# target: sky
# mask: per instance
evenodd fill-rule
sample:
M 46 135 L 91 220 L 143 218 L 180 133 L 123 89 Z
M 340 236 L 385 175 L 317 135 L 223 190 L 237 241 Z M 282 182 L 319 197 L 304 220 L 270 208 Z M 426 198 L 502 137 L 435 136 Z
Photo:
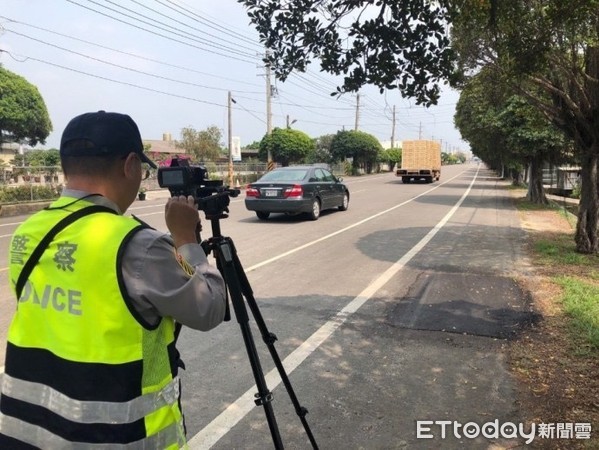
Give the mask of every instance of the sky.
M 42 148 L 58 148 L 62 131 L 71 118 L 85 112 L 104 110 L 129 114 L 138 123 L 143 140 L 160 140 L 166 132 L 178 140 L 184 127 L 191 127 L 199 131 L 211 126 L 221 128 L 225 147 L 228 134 L 227 98 L 230 91 L 234 101 L 231 122 L 232 135 L 240 137 L 242 147 L 261 139 L 267 131 L 266 72 L 261 59 L 264 51 L 242 5 L 232 0 L 0 0 L 0 63 L 4 68 L 21 76 L 38 88 L 47 106 L 53 129 Z M 437 105 L 429 108 L 417 106 L 413 100 L 403 99 L 397 89 L 380 94 L 376 87 L 368 86 L 360 90 L 358 129 L 373 135 L 381 141 L 390 141 L 393 127 L 392 110 L 396 110 L 395 140 L 426 139 L 440 140 L 444 152 L 468 151 L 468 147 L 452 124 L 459 93 L 445 87 Z M 288 117 L 292 127 L 315 137 L 355 128 L 357 95 L 348 93 L 338 98 L 329 96 L 337 84 L 336 78 L 319 70 L 319 62 L 315 61 L 306 73 L 295 73 L 284 82 L 271 78 L 275 93 L 271 105 L 273 127 L 285 127 Z

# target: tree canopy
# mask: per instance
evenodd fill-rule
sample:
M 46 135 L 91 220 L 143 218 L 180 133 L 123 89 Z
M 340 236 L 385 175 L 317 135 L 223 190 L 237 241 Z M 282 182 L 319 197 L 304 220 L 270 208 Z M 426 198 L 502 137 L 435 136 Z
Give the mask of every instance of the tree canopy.
M 334 138 L 335 134 L 326 134 L 313 139 L 315 148 L 308 156 L 306 160 L 307 163 L 325 163 L 329 164 L 334 162 L 331 154 L 331 144 Z
M 266 161 L 268 152 L 270 150 L 273 160 L 285 166 L 295 163 L 304 162 L 305 158 L 314 150 L 314 141 L 305 133 L 298 130 L 287 128 L 274 128 L 271 134 L 265 135 L 260 144 L 259 158 Z
M 336 75 L 344 75 L 343 84 L 337 87 L 337 93 L 357 91 L 366 84 L 376 85 L 382 91 L 386 89 L 399 89 L 403 96 L 416 99 L 416 104 L 435 104 L 440 93 L 439 83 L 451 76 L 453 56 L 447 31 L 448 11 L 445 0 L 433 2 L 426 0 L 382 0 L 375 2 L 368 0 L 313 0 L 282 2 L 278 0 L 237 0 L 247 8 L 249 18 L 256 28 L 268 51 L 265 60 L 272 66 L 277 77 L 284 81 L 292 71 L 304 72 L 313 59 L 319 59 L 321 70 Z
M 485 67 L 464 86 L 456 108 L 455 123 L 463 138 L 471 143 L 473 153 L 487 162 L 493 168 L 502 170 L 506 168 L 511 169 L 515 181 L 520 183 L 523 169 L 528 166 L 530 170 L 528 199 L 535 203 L 547 203 L 542 184 L 542 162 L 558 163 L 565 159 L 566 151 L 569 147 L 564 135 L 537 109 L 521 96 L 506 87 L 501 87 L 497 78 L 498 74 L 492 67 Z
M 349 131 L 339 131 L 335 136 L 331 144 L 331 155 L 335 161 L 342 161 L 348 158 L 352 158 L 352 166 L 355 170 L 362 166 L 369 172 L 378 159 L 379 153 L 383 150 L 379 141 L 373 135 L 359 131 L 351 130 Z
M 215 126 L 211 126 L 202 131 L 198 131 L 190 126 L 181 130 L 181 140 L 177 143 L 177 147 L 185 150 L 187 154 L 192 155 L 200 162 L 215 161 L 221 156 L 222 150 L 221 146 L 222 134 L 219 128 Z
M 52 124 L 44 101 L 37 88 L 22 77 L 0 66 L 0 142 L 19 142 L 24 141 L 33 147 L 38 143 L 44 144 L 46 139 L 52 130 Z
M 583 253 L 599 253 L 598 223 L 599 219 L 599 200 L 597 170 L 599 155 L 599 10 L 596 0 L 549 0 L 542 2 L 530 0 L 517 0 L 506 2 L 495 0 L 454 0 L 452 42 L 459 57 L 459 66 L 467 77 L 484 66 L 492 66 L 501 76 L 501 82 L 516 91 L 572 140 L 575 155 L 581 166 L 581 196 L 575 240 L 579 251 Z

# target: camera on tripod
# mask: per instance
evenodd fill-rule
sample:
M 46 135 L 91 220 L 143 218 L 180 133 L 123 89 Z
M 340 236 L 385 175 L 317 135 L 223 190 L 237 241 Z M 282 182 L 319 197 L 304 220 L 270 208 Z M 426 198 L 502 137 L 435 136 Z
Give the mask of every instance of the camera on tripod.
M 235 197 L 240 194 L 240 189 L 230 189 L 224 186 L 222 180 L 208 180 L 208 170 L 202 165 L 191 165 L 187 159 L 174 158 L 169 167 L 161 167 L 158 171 L 159 186 L 168 188 L 172 196 L 193 196 L 200 210 L 205 211 L 206 218 L 211 219 L 213 236 L 200 244 L 207 254 L 213 252 L 217 262 L 217 267 L 224 279 L 242 334 L 258 391 L 255 395 L 255 404 L 263 406 L 276 450 L 282 449 L 283 445 L 272 406 L 273 396 L 267 385 L 254 342 L 244 299 L 248 304 L 262 337 L 268 348 L 281 378 L 314 450 L 319 450 L 306 418 L 307 409 L 300 405 L 281 360 L 274 346 L 277 336 L 269 331 L 261 314 L 231 238 L 223 236 L 220 231 L 220 223 L 218 219 L 227 217 L 229 197 Z M 228 301 L 225 320 L 230 320 Z M 198 242 L 202 241 L 197 233 Z
M 191 165 L 188 159 L 173 158 L 169 167 L 160 167 L 158 170 L 158 180 L 159 186 L 168 188 L 172 197 L 177 196 L 192 196 L 197 204 L 199 210 L 203 210 L 209 219 L 216 218 L 226 218 L 227 216 L 229 201 L 229 197 L 236 197 L 240 194 L 240 189 L 230 189 L 223 185 L 223 180 L 209 180 L 207 168 L 202 165 Z

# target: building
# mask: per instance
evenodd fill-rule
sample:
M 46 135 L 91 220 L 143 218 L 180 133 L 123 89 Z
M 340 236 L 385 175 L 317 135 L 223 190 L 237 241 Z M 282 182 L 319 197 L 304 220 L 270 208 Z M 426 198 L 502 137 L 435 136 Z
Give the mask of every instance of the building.
M 11 167 L 11 162 L 15 157 L 15 155 L 22 151 L 21 145 L 17 143 L 2 143 L 0 146 L 0 166 L 5 167 Z
M 169 161 L 175 156 L 182 156 L 186 154 L 185 150 L 177 147 L 177 141 L 172 139 L 171 133 L 163 133 L 163 140 L 143 140 L 144 147 L 150 158 L 158 164 L 162 162 Z

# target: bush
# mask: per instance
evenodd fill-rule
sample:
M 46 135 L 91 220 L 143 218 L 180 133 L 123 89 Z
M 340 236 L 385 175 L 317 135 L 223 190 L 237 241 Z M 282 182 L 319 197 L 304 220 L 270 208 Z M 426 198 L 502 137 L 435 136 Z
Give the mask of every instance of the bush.
M 0 203 L 6 204 L 7 203 L 15 203 L 57 199 L 60 195 L 62 187 L 54 186 L 21 185 L 16 187 L 0 187 Z
M 580 183 L 576 183 L 573 188 L 572 192 L 570 196 L 571 198 L 580 199 L 581 193 L 581 187 Z

